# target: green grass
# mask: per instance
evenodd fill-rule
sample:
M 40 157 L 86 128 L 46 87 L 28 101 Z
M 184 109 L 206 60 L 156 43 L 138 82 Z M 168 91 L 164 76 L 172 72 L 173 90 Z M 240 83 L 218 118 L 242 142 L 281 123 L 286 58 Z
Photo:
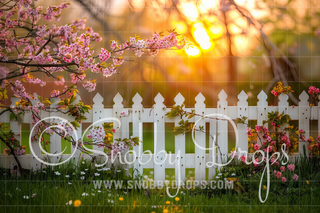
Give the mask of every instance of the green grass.
M 177 196 L 181 200 L 177 201 L 166 194 L 165 189 L 150 189 L 150 197 L 146 196 L 143 189 L 111 189 L 103 187 L 99 189 L 94 187 L 93 180 L 134 180 L 129 176 L 125 176 L 125 170 L 116 168 L 106 171 L 99 171 L 93 167 L 90 161 L 80 161 L 78 166 L 71 161 L 58 167 L 50 167 L 34 172 L 25 171 L 21 177 L 17 178 L 6 169 L 0 169 L 0 202 L 1 212 L 7 213 L 16 212 L 82 212 L 86 213 L 125 212 L 164 212 L 164 208 L 171 212 L 247 212 L 302 212 L 311 213 L 320 211 L 320 183 L 315 172 L 319 172 L 319 161 L 315 160 L 303 159 L 300 167 L 297 161 L 295 173 L 299 174 L 299 181 L 285 184 L 276 179 L 272 179 L 269 196 L 265 203 L 260 203 L 258 195 L 259 173 L 249 177 L 252 168 L 238 167 L 232 165 L 245 191 L 239 194 L 234 190 L 218 189 L 181 189 Z M 71 205 L 65 205 L 70 200 L 74 201 L 78 199 L 83 203 L 78 208 Z M 148 178 L 154 178 L 151 170 L 144 170 L 145 174 L 148 174 Z M 187 175 L 194 175 L 194 169 L 186 169 Z M 266 190 L 262 190 L 262 197 L 265 198 Z M 311 183 L 306 183 L 306 177 Z M 171 194 L 177 192 L 172 189 Z M 99 172 L 99 176 L 94 175 Z M 80 177 L 85 177 L 84 181 Z M 165 203 L 170 200 L 170 204 Z M 122 197 L 123 201 L 118 200 Z

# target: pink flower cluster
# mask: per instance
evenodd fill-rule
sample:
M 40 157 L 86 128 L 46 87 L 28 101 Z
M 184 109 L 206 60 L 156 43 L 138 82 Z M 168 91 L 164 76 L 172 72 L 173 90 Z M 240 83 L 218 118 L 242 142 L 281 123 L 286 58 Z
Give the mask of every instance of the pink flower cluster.
M 308 92 L 310 95 L 314 95 L 312 94 L 318 95 L 319 91 L 319 88 L 317 88 L 314 86 L 310 86 Z
M 113 156 L 114 156 L 118 153 L 123 151 L 129 148 L 129 147 L 125 142 L 121 141 L 120 140 L 117 144 L 113 144 L 112 148 L 112 152 Z M 130 145 L 133 146 L 134 144 L 134 142 L 130 140 Z
M 98 127 L 96 127 L 92 128 L 87 136 L 88 139 L 92 139 L 95 142 L 103 142 L 106 134 L 104 128 L 100 126 Z
M 294 164 L 291 164 L 287 165 L 288 170 L 290 171 L 294 171 L 295 167 L 295 165 Z

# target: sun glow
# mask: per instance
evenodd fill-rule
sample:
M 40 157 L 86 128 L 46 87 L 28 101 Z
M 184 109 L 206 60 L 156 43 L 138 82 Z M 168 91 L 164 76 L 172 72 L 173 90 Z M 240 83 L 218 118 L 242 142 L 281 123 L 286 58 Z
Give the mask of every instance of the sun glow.
M 194 46 L 189 46 L 185 48 L 185 52 L 190 56 L 196 57 L 200 56 L 201 51 L 200 50 L 198 47 Z

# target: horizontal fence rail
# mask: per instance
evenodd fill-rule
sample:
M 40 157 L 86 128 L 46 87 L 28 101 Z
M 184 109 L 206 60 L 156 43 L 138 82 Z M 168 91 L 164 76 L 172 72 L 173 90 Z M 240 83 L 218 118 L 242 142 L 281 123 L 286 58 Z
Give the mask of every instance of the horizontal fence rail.
M 133 148 L 137 156 L 131 154 L 127 155 L 127 160 L 133 164 L 124 165 L 127 169 L 132 168 L 140 174 L 142 174 L 144 169 L 154 169 L 154 181 L 161 180 L 165 180 L 165 168 L 171 168 L 175 169 L 175 181 L 186 180 L 186 169 L 191 168 L 195 168 L 195 180 L 205 180 L 207 174 L 210 180 L 215 173 L 215 168 L 211 167 L 207 168 L 206 162 L 215 160 L 221 164 L 221 159 L 216 152 L 210 150 L 209 153 L 195 145 L 195 152 L 190 154 L 186 153 L 186 135 L 178 135 L 174 136 L 174 153 L 169 153 L 166 159 L 165 153 L 161 150 L 165 150 L 165 124 L 170 123 L 179 126 L 180 117 L 169 119 L 164 115 L 171 110 L 163 104 L 164 98 L 159 92 L 154 99 L 155 103 L 152 108 L 144 108 L 142 104 L 142 97 L 137 93 L 133 98 L 133 104 L 131 108 L 124 108 L 122 103 L 123 99 L 119 92 L 113 99 L 114 103 L 113 108 L 104 108 L 103 102 L 103 98 L 98 92 L 93 99 L 94 103 L 91 110 L 86 114 L 87 120 L 81 124 L 77 132 L 79 139 L 83 133 L 82 126 L 86 123 L 91 124 L 102 119 L 110 117 L 118 118 L 121 122 L 121 127 L 118 129 L 118 123 L 114 122 L 114 128 L 118 130 L 114 135 L 114 139 L 119 138 L 139 137 L 143 142 Z M 318 122 L 317 135 L 320 131 L 320 107 L 316 106 L 309 106 L 308 95 L 304 90 L 299 97 L 300 99 L 299 106 L 289 106 L 287 94 L 280 94 L 279 99 L 278 106 L 268 106 L 267 97 L 264 91 L 261 91 L 258 96 L 257 106 L 248 106 L 247 95 L 243 90 L 238 96 L 239 101 L 236 106 L 228 106 L 227 95 L 223 89 L 218 96 L 217 108 L 206 108 L 205 102 L 205 98 L 200 92 L 195 98 L 196 102 L 194 108 L 186 108 L 184 109 L 189 112 L 194 109 L 197 114 L 202 115 L 215 114 L 219 113 L 227 116 L 234 120 L 244 116 L 249 117 L 245 124 L 237 124 L 239 142 L 237 147 L 248 152 L 248 139 L 247 130 L 248 120 L 252 120 L 256 121 L 257 125 L 262 125 L 263 120 L 267 120 L 268 112 L 276 111 L 290 115 L 291 119 L 298 121 L 299 129 L 305 130 L 305 137 L 309 138 L 311 130 L 310 121 L 313 123 Z M 196 126 L 203 126 L 205 131 L 209 132 L 212 135 L 216 135 L 216 139 L 222 154 L 222 160 L 226 160 L 229 148 L 228 145 L 228 121 L 224 120 L 206 119 L 201 119 Z M 10 128 L 17 136 L 19 141 L 23 144 L 29 145 L 29 141 L 26 141 L 26 137 L 22 137 L 22 124 L 30 124 L 30 130 L 32 127 L 32 121 L 30 113 L 23 116 L 20 121 L 10 121 L 10 114 L 6 111 L 1 117 L 1 123 L 10 123 Z M 143 145 L 149 142 L 143 139 L 143 123 L 153 123 L 154 129 L 154 147 L 155 153 L 143 153 Z M 45 167 L 31 154 L 26 154 L 18 157 L 23 168 L 36 170 Z M 50 153 L 60 153 L 65 145 L 57 134 L 50 137 Z M 13 157 L 0 154 L 0 167 L 14 169 L 17 164 Z M 81 155 L 80 150 L 74 150 L 73 146 L 70 146 L 70 152 L 50 159 L 51 162 L 70 157 L 70 153 L 76 152 L 72 158 L 77 162 Z M 206 135 L 201 132 L 195 132 L 195 141 L 202 147 L 206 147 Z M 55 112 L 47 112 L 41 111 L 41 118 L 52 116 L 62 117 L 70 120 L 70 118 L 64 114 Z M 185 98 L 179 93 L 174 100 L 176 105 L 183 105 Z M 303 146 L 308 143 L 299 141 L 299 152 L 290 157 L 292 159 L 302 154 Z M 33 150 L 38 156 L 47 157 L 42 154 L 38 145 L 34 145 Z M 50 108 L 55 108 L 60 99 L 55 98 Z M 200 116 L 196 116 L 188 120 L 191 122 L 196 122 Z M 102 147 L 93 146 L 93 150 L 103 151 Z M 12 105 L 15 105 L 17 98 L 11 97 Z M 212 138 L 209 138 L 209 148 L 212 148 Z M 119 158 L 113 164 L 119 164 Z M 1 143 L 1 151 L 5 148 Z M 146 163 L 151 156 L 153 158 L 147 163 Z M 109 159 L 108 166 L 112 165 Z M 77 96 L 77 102 L 81 98 Z M 132 126 L 130 134 L 130 123 Z

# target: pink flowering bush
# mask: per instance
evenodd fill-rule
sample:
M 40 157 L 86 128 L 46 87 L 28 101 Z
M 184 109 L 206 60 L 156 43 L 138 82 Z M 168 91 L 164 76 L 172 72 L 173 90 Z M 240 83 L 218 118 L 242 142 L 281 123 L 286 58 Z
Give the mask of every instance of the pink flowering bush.
M 131 51 L 138 57 L 145 53 L 149 54 L 153 57 L 158 55 L 160 51 L 173 48 L 180 49 L 184 46 L 184 39 L 178 39 L 178 35 L 175 31 L 171 31 L 165 36 L 155 33 L 148 39 L 142 39 L 137 36 L 131 37 L 123 44 L 112 40 L 110 47 L 103 47 L 96 55 L 92 47 L 101 41 L 102 37 L 90 27 L 86 27 L 86 19 L 75 20 L 68 24 L 59 26 L 58 22 L 62 15 L 63 10 L 70 4 L 64 3 L 46 8 L 39 6 L 33 8 L 31 0 L 0 0 L 0 14 L 2 18 L 0 22 L 0 62 L 7 65 L 0 67 L 0 106 L 2 110 L 0 116 L 5 112 L 11 113 L 10 119 L 17 119 L 27 113 L 31 113 L 34 125 L 41 120 L 40 111 L 60 112 L 73 117 L 71 124 L 77 129 L 82 121 L 86 119 L 85 115 L 91 108 L 80 100 L 75 103 L 77 86 L 83 86 L 89 93 L 96 89 L 96 82 L 86 78 L 88 72 L 93 72 L 108 77 L 118 72 L 118 68 L 126 61 L 125 57 L 121 57 L 125 51 Z M 38 123 L 35 134 L 31 137 L 34 141 L 38 138 L 44 142 L 41 133 L 46 129 L 45 133 L 50 135 L 57 134 L 73 143 L 71 126 L 66 124 L 52 121 Z M 103 131 L 110 131 L 98 129 L 98 134 L 93 128 L 89 137 L 94 145 L 105 146 L 109 151 L 113 149 L 120 151 L 137 143 L 137 141 L 119 141 L 109 146 L 107 142 L 108 136 L 104 135 Z M 49 91 L 53 88 L 47 88 L 43 76 L 47 76 L 54 80 L 56 85 L 63 88 L 50 91 L 50 97 L 41 97 L 31 93 L 26 88 L 30 85 L 38 85 Z M 13 154 L 14 150 L 19 155 L 24 153 L 23 148 L 16 143 L 7 140 L 8 134 L 1 134 L 0 140 L 9 147 L 5 152 Z M 15 104 L 8 106 L 8 93 L 19 100 Z M 67 132 L 47 128 L 52 125 L 58 125 Z M 53 100 L 58 100 L 57 107 L 52 109 Z M 63 78 L 65 77 L 71 78 L 71 84 Z M 47 24 L 39 24 L 42 19 L 48 22 Z

